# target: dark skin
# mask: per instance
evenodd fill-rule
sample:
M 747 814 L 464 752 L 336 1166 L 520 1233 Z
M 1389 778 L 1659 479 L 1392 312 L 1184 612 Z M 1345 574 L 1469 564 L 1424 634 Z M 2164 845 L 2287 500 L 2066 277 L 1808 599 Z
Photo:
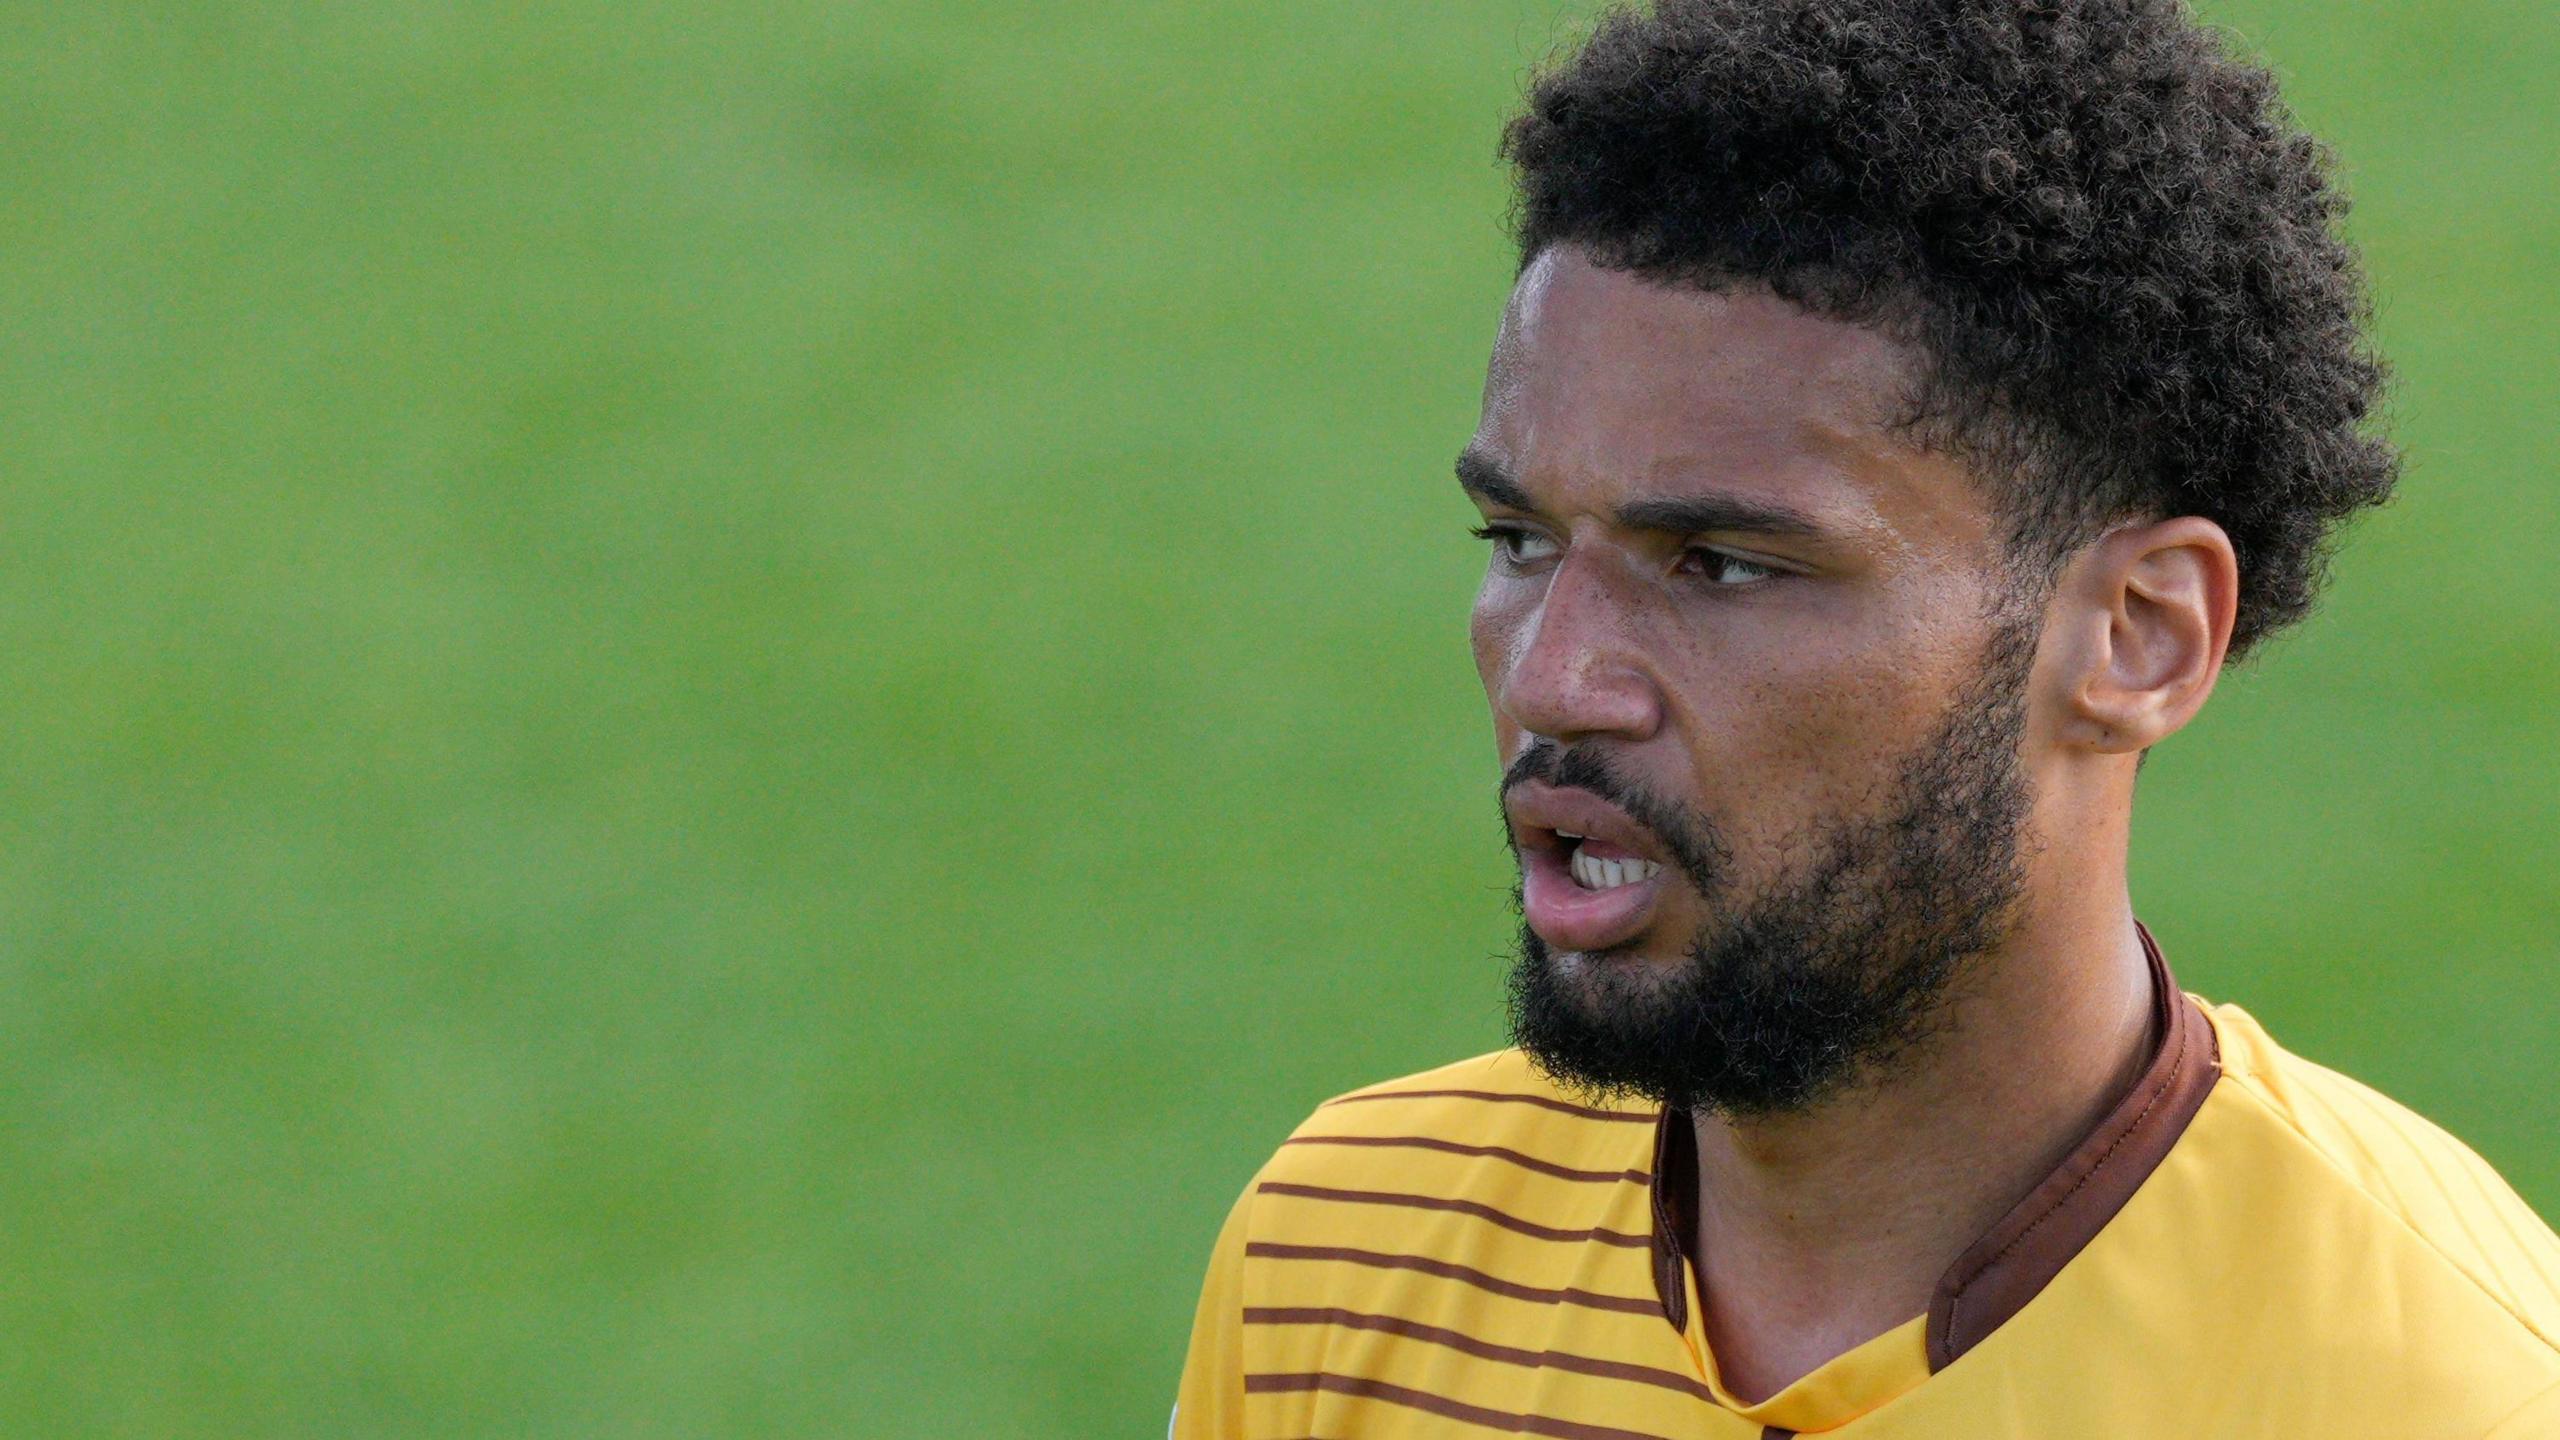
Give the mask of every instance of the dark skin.
M 1495 541 L 1471 631 L 1504 763 L 1537 739 L 1601 749 L 1616 768 L 1713 819 L 1730 843 L 1734 881 L 1755 888 L 1791 872 L 1828 826 L 1876 811 L 1902 761 L 1932 733 L 1991 637 L 2000 602 L 2016 592 L 1996 499 L 1959 457 L 1923 448 L 1894 424 L 1915 373 L 1911 355 L 1875 329 L 1817 317 L 1762 291 L 1711 294 L 1616 273 L 1559 248 L 1523 272 L 1496 343 L 1481 421 L 1459 470 Z M 1970 962 L 1929 1039 L 1804 1110 L 1745 1118 L 1698 1114 L 1700 1217 L 1694 1246 L 1709 1338 L 1725 1386 L 1753 1402 L 1924 1311 L 1939 1275 L 2087 1133 L 2150 1056 L 2149 987 L 2124 874 L 2137 758 L 2199 712 L 2222 666 L 2237 598 L 2237 564 L 2220 527 L 2188 515 L 2123 523 L 2077 554 L 2044 594 L 2021 761 L 2032 796 L 2025 904 L 2003 944 Z M 1627 939 L 1585 952 L 1546 934 L 1564 976 L 1676 964 L 1712 913 L 1676 871 L 1666 869 Z

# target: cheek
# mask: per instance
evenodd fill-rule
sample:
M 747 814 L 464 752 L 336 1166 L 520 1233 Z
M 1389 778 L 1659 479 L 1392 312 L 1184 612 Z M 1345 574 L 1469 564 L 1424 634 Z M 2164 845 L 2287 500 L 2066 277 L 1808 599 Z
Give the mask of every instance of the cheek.
M 1470 614 L 1470 640 L 1479 678 L 1489 699 L 1497 695 L 1523 618 L 1517 600 L 1489 578 L 1479 591 Z
M 1516 758 L 1521 739 L 1521 727 L 1506 709 L 1506 692 L 1523 640 L 1534 623 L 1535 603 L 1525 587 L 1488 576 L 1470 613 L 1471 648 L 1486 701 L 1496 755 L 1506 765 Z
M 1799 638 L 1796 643 L 1739 654 L 1728 648 L 1711 669 L 1692 668 L 1676 682 L 1684 700 L 1679 728 L 1701 802 L 1746 852 L 1790 844 L 1807 830 L 1870 809 L 1934 714 L 1925 703 L 1929 680 L 1882 656 Z

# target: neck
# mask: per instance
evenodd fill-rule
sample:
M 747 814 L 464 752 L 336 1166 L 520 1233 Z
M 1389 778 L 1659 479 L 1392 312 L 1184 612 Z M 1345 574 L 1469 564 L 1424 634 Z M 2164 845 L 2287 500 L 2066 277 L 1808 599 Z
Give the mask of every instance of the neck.
M 1694 1241 L 1708 1333 L 1726 1389 L 1755 1404 L 1835 1356 L 1920 1314 L 1952 1263 L 2060 1163 L 2138 1077 L 2160 1038 L 2152 1033 L 2152 979 L 2121 887 L 2074 906 L 2034 906 L 2008 945 L 1974 960 L 1948 1002 L 1945 1025 L 1882 1074 L 1803 1113 L 1765 1117 L 1696 1116 L 1698 1204 Z

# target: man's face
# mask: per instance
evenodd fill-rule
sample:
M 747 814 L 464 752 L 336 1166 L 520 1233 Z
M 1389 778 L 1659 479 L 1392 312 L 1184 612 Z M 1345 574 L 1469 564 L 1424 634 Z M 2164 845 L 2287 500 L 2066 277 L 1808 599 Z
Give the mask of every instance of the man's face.
M 2016 596 L 1991 505 L 1957 459 L 1918 449 L 1894 428 L 1912 377 L 1906 355 L 1872 329 L 1826 320 L 1759 291 L 1707 294 L 1600 268 L 1568 248 L 1546 254 L 1522 276 L 1495 348 L 1482 420 L 1459 468 L 1495 542 L 1471 630 L 1505 768 L 1504 807 L 1523 876 L 1523 953 L 1513 979 L 1515 1037 L 1561 1079 L 1701 1107 L 1758 1113 L 1802 1106 L 1917 1037 L 1964 958 L 2000 943 L 2019 906 L 2027 797 L 2018 759 L 2036 626 Z

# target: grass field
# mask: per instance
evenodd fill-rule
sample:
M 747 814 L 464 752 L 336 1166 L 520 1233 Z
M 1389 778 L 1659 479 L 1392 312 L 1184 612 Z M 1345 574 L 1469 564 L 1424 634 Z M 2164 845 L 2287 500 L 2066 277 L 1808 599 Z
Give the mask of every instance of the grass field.
M 1497 1045 L 1506 869 L 1462 615 L 1481 557 L 1449 478 L 1508 271 L 1493 135 L 1526 70 L 1587 8 L 1549 4 L 540 3 L 14 7 L 0 97 L 0 425 L 0 1430 L 42 1437 L 1104 1436 L 1160 1427 L 1204 1249 L 1225 1205 L 1286 1126 L 1326 1093 Z M 2554 331 L 2560 328 L 2560 12 L 2544 1 L 2248 0 L 2209 11 L 2279 62 L 2298 110 L 2345 153 L 2413 460 L 2403 502 L 2363 527 L 2324 615 L 2242 677 L 2147 773 L 2137 895 L 2185 980 L 2443 1121 L 2560 1212 L 2560 773 Z

